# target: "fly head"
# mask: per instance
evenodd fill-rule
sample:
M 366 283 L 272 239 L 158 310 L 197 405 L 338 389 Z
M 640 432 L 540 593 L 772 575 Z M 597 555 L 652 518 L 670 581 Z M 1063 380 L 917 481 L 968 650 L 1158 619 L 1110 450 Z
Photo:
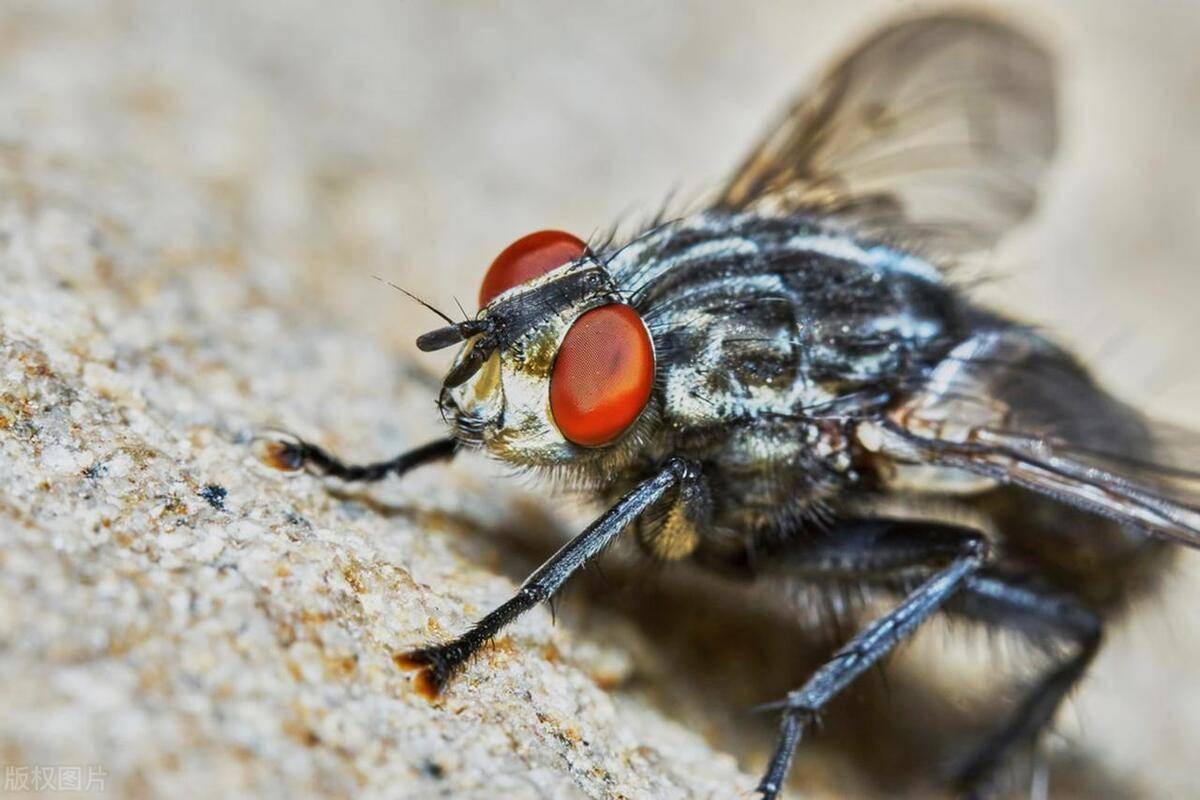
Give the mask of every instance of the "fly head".
M 444 380 L 438 405 L 461 443 L 481 447 L 507 462 L 525 466 L 556 466 L 595 461 L 619 449 L 649 404 L 654 375 L 654 347 L 639 312 L 625 303 L 611 276 L 580 240 L 560 231 L 542 231 L 520 239 L 500 254 L 486 273 L 480 289 L 480 310 L 474 318 L 421 335 L 417 346 L 427 352 L 463 343 Z

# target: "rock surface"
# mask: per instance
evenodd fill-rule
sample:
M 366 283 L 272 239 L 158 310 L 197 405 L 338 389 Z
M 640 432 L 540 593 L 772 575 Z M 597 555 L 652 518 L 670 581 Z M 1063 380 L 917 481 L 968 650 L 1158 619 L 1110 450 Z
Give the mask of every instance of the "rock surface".
M 752 650 L 677 642 L 678 659 L 657 652 L 689 622 L 644 608 L 636 626 L 606 608 L 569 603 L 557 627 L 546 609 L 525 616 L 435 705 L 418 696 L 390 660 L 395 651 L 460 628 L 499 601 L 584 513 L 562 510 L 477 459 L 360 493 L 265 469 L 251 455 L 253 433 L 276 424 L 351 455 L 382 457 L 439 434 L 432 400 L 438 361 L 417 360 L 408 343 L 430 320 L 370 275 L 402 280 L 434 298 L 471 297 L 480 263 L 516 230 L 607 218 L 672 184 L 686 167 L 713 156 L 700 180 L 718 174 L 792 80 L 766 87 L 761 76 L 795 47 L 779 31 L 801 29 L 800 10 L 778 8 L 752 24 L 764 50 L 747 60 L 717 46 L 742 18 L 716 2 L 689 40 L 683 11 L 576 11 L 570 20 L 509 18 L 436 4 L 13 2 L 0 9 L 0 640 L 0 765 L 100 765 L 108 792 L 124 797 L 215 796 L 728 798 L 749 795 L 771 728 L 735 711 L 793 676 L 746 669 L 769 659 Z M 1088 742 L 1113 770 L 1140 783 L 1139 757 L 1159 759 L 1149 779 L 1162 797 L 1190 786 L 1186 754 L 1198 731 L 1200 696 L 1186 666 L 1200 657 L 1200 639 L 1186 619 L 1164 650 L 1135 636 L 1099 667 Z M 1155 249 L 1113 227 L 1115 254 L 1089 251 L 1103 280 L 1080 288 L 1055 271 L 1031 294 L 1043 308 L 1063 285 L 1087 296 L 1063 316 L 1128 292 L 1121 254 L 1154 252 L 1162 265 L 1195 253 L 1196 232 L 1168 220 Z M 685 120 L 709 98 L 737 95 L 738 101 L 684 142 L 641 140 L 641 132 Z M 1161 287 L 1140 287 L 1163 303 L 1124 321 L 1137 327 L 1197 293 L 1165 266 Z M 714 619 L 727 612 L 718 588 L 682 583 L 673 603 Z M 804 761 L 810 785 L 854 786 L 853 772 L 834 755 Z M 1126 732 L 1126 691 L 1173 711 Z M 1200 208 L 1164 164 L 1155 188 L 1167 208 Z M 588 62 L 557 31 L 598 30 Z M 1064 256 L 1082 246 L 1068 235 L 1037 240 L 1039 251 Z M 870 25 L 829 7 L 830 37 Z M 723 626 L 724 643 L 755 628 L 733 616 Z M 1193 590 L 1160 601 L 1166 608 L 1195 608 Z M 637 188 L 611 178 L 614 154 L 629 154 L 619 169 Z M 635 99 L 658 117 L 614 113 Z M 1193 109 L 1178 138 L 1200 129 Z M 1181 392 L 1172 408 L 1195 414 Z M 735 93 L 752 77 L 753 97 Z

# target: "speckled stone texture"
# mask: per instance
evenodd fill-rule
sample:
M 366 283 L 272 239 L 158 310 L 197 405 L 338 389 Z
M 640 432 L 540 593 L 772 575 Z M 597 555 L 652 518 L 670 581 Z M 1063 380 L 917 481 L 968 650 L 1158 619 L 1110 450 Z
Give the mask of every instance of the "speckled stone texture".
M 788 629 L 796 612 L 710 581 L 615 564 L 608 576 L 590 571 L 559 607 L 523 617 L 434 705 L 417 695 L 390 659 L 395 651 L 456 631 L 504 598 L 536 563 L 593 512 L 473 457 L 363 491 L 267 470 L 252 457 L 252 435 L 273 424 L 360 458 L 385 457 L 440 433 L 433 397 L 444 358 L 417 355 L 410 340 L 436 320 L 371 277 L 398 281 L 445 306 L 472 298 L 486 260 L 518 233 L 554 225 L 586 234 L 633 210 L 650 212 L 670 187 L 705 188 L 731 164 L 778 101 L 838 46 L 897 9 L 894 2 L 741 4 L 513 5 L 265 0 L 254 2 L 8 0 L 0 13 L 0 766 L 101 765 L 108 797 L 747 798 L 768 748 L 774 720 L 744 712 L 793 686 L 832 641 Z M 1168 344 L 1195 335 L 1196 143 L 1200 138 L 1194 34 L 1200 14 L 1183 3 L 1130 19 L 1127 5 L 1111 3 L 1014 4 L 1062 46 L 1068 76 L 1066 158 L 1041 218 L 994 266 L 1016 276 L 988 296 L 1056 325 L 1126 395 L 1194 423 L 1199 370 L 1171 371 Z M 1056 787 L 1086 785 L 1089 796 L 1188 796 L 1197 788 L 1189 756 L 1200 733 L 1195 558 L 1139 624 L 1119 630 L 1055 740 Z M 948 662 L 942 629 L 921 638 L 884 683 L 875 679 L 832 712 L 824 749 L 805 749 L 798 763 L 807 797 L 884 791 L 926 741 L 933 696 L 971 697 L 985 655 Z

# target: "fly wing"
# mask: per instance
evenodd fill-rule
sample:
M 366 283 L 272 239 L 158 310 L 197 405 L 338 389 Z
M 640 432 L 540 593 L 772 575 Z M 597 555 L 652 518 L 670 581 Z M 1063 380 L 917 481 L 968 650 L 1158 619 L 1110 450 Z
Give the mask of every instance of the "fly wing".
M 845 223 L 861 234 L 951 256 L 991 246 L 999 236 L 1025 218 L 1033 208 L 1037 185 L 1056 148 L 1056 117 L 1053 61 L 1045 50 L 1019 32 L 983 17 L 945 15 L 906 21 L 882 30 L 843 58 L 808 93 L 804 94 L 758 144 L 722 191 L 715 206 L 732 210 L 751 209 L 774 213 L 808 211 Z
M 1072 358 L 1025 329 L 1010 328 L 979 333 L 956 347 L 932 372 L 906 403 L 890 412 L 883 422 L 859 429 L 863 445 L 897 461 L 963 470 L 1006 484 L 1017 485 L 1141 529 L 1155 536 L 1200 548 L 1200 435 L 1169 425 L 1152 422 L 1101 390 Z

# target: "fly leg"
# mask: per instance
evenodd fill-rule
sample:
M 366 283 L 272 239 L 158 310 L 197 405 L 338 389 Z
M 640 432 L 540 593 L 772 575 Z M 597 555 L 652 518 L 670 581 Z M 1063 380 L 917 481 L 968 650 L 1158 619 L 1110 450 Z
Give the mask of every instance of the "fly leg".
M 989 570 L 970 577 L 955 604 L 955 609 L 974 619 L 1016 630 L 1038 643 L 1064 643 L 1074 646 L 1070 653 L 1058 653 L 1058 659 L 1033 686 L 1003 726 L 985 740 L 957 769 L 956 786 L 968 797 L 983 796 L 999 768 L 1018 746 L 1033 746 L 1041 731 L 1049 724 L 1066 696 L 1082 677 L 1098 650 L 1102 639 L 1102 624 L 1097 615 L 1073 598 L 1010 576 Z
M 783 712 L 777 747 L 757 790 L 767 800 L 778 797 L 794 753 L 806 730 L 824 706 L 848 685 L 911 634 L 925 620 L 963 589 L 966 582 L 988 562 L 988 543 L 983 535 L 970 529 L 941 524 L 878 520 L 847 521 L 816 542 L 777 555 L 774 562 L 791 573 L 831 579 L 844 578 L 903 577 L 907 572 L 936 570 L 894 609 L 868 625 L 834 655 L 805 684 L 774 706 Z
M 513 597 L 488 614 L 465 633 L 447 643 L 428 646 L 394 656 L 395 662 L 404 669 L 421 669 L 414 682 L 418 691 L 431 698 L 439 694 L 447 682 L 479 649 L 502 629 L 522 614 L 551 597 L 564 583 L 647 510 L 681 486 L 700 478 L 691 463 L 679 458 L 670 458 L 660 469 L 657 474 L 637 485 L 605 513 L 552 556 L 528 578 Z
M 280 470 L 291 471 L 306 469 L 322 476 L 329 476 L 350 482 L 377 482 L 391 475 L 400 476 L 421 465 L 451 458 L 457 450 L 457 441 L 452 438 L 439 439 L 401 454 L 388 460 L 363 465 L 347 464 L 318 446 L 284 434 L 279 434 L 274 437 L 261 439 L 256 443 L 259 456 L 265 463 Z

